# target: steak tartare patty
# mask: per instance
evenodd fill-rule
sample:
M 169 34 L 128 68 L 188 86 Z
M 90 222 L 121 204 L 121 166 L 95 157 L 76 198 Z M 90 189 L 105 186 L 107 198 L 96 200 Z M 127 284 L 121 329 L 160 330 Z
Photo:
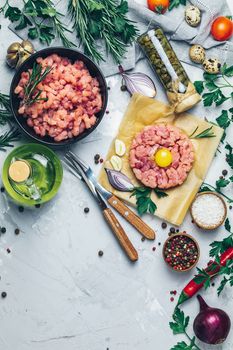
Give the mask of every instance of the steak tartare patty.
M 131 145 L 129 159 L 130 165 L 137 179 L 141 181 L 146 186 L 152 188 L 168 189 L 182 184 L 186 179 L 190 170 L 191 170 L 194 160 L 194 153 L 193 146 L 187 135 L 183 133 L 180 129 L 171 125 L 159 124 L 146 127 L 136 136 Z M 162 148 L 166 148 L 172 153 L 172 162 L 168 167 L 162 168 L 157 165 L 154 159 L 156 152 Z
M 45 79 L 38 84 L 36 92 L 41 91 L 41 100 L 29 105 L 25 105 L 21 103 L 18 113 L 27 118 L 27 124 L 34 129 L 35 132 L 42 137 L 48 135 L 57 142 L 77 136 L 82 133 L 85 129 L 91 128 L 96 122 L 96 114 L 102 109 L 102 97 L 100 93 L 99 83 L 97 79 L 92 77 L 85 65 L 83 61 L 75 61 L 73 64 L 68 58 L 62 57 L 56 54 L 43 58 L 38 58 L 36 63 L 41 64 L 42 68 L 51 67 L 52 69 Z M 23 100 L 25 95 L 24 88 L 29 79 L 29 75 L 32 71 L 31 69 L 21 74 L 21 78 L 18 85 L 15 89 L 15 93 Z

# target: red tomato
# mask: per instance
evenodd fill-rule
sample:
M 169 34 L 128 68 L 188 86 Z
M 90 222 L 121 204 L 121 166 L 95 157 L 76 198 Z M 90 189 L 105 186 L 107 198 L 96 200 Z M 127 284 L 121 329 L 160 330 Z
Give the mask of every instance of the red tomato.
M 170 4 L 170 0 L 147 0 L 148 8 L 152 11 L 160 13 L 165 13 Z
M 216 19 L 215 20 L 212 24 L 211 31 L 211 33 L 215 40 L 222 41 L 224 41 L 230 39 L 233 33 L 233 22 L 229 18 L 221 16 Z

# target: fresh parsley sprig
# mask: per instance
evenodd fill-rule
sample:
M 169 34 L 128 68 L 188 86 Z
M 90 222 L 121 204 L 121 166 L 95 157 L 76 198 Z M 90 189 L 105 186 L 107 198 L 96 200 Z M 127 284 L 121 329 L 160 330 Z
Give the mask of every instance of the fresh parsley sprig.
M 228 202 L 229 203 L 233 203 L 233 198 L 232 198 L 228 196 L 224 193 L 222 192 L 222 188 L 224 188 L 228 186 L 232 181 L 233 183 L 233 177 L 228 178 L 230 179 L 222 179 L 216 180 L 215 185 L 215 186 L 212 185 L 205 182 L 202 185 L 199 190 L 200 194 L 202 192 L 210 191 L 211 192 L 216 192 L 222 195 Z
M 10 21 L 17 24 L 14 30 L 20 30 L 28 28 L 28 37 L 31 39 L 39 39 L 42 44 L 50 45 L 53 39 L 56 37 L 60 38 L 62 42 L 65 47 L 72 47 L 76 45 L 70 41 L 67 37 L 67 33 L 71 32 L 67 27 L 62 21 L 64 15 L 57 11 L 54 4 L 51 0 L 25 0 L 24 4 L 22 9 L 10 5 L 8 0 L 2 8 L 6 18 L 9 18 Z
M 99 62 L 104 59 L 103 55 L 98 48 L 98 40 L 102 40 L 105 46 L 107 53 L 111 55 L 115 62 L 119 64 L 122 60 L 126 52 L 127 46 L 131 44 L 135 39 L 138 33 L 134 23 L 127 18 L 128 8 L 127 1 L 123 0 L 119 1 L 115 0 L 105 0 L 101 1 L 95 0 L 69 0 L 68 10 L 73 22 L 73 28 L 77 33 L 81 45 L 83 45 L 85 53 L 90 56 L 96 61 Z
M 181 5 L 186 6 L 187 0 L 170 0 L 169 11 L 173 10 L 175 8 L 179 7 Z
M 178 343 L 173 347 L 169 350 L 201 350 L 196 343 L 196 338 L 194 337 L 190 337 L 187 331 L 190 319 L 189 316 L 185 316 L 184 312 L 177 307 L 174 312 L 173 317 L 172 315 L 173 320 L 174 321 L 169 323 L 170 328 L 173 332 L 174 335 L 180 334 L 184 334 L 186 337 L 188 341 L 188 343 L 184 341 L 182 341 Z
M 199 94 L 202 94 L 204 106 L 207 107 L 214 105 L 219 106 L 228 100 L 233 98 L 233 85 L 229 82 L 228 78 L 233 76 L 233 66 L 228 67 L 225 63 L 221 69 L 220 74 L 216 75 L 205 73 L 203 75 L 204 81 L 196 81 L 194 84 L 196 89 Z M 225 90 L 230 91 L 227 96 L 223 94 L 223 90 Z M 206 89 L 210 92 L 203 93 Z
M 233 168 L 233 148 L 228 142 L 227 145 L 225 147 L 228 152 L 226 155 L 226 161 L 231 168 L 232 170 Z M 233 178 L 232 177 L 230 178 L 231 182 L 233 182 Z
M 168 196 L 167 193 L 164 192 L 158 189 L 151 190 L 153 189 L 146 187 L 135 187 L 130 197 L 135 196 L 136 198 L 136 203 L 138 212 L 140 216 L 148 212 L 152 214 L 154 214 L 157 208 L 156 204 L 152 201 L 151 196 L 152 192 L 154 192 L 158 198 L 162 198 Z
M 215 241 L 210 244 L 211 249 L 209 254 L 211 258 L 215 258 L 214 263 L 208 267 L 208 272 L 204 269 L 197 268 L 198 273 L 195 277 L 195 282 L 198 284 L 204 282 L 204 288 L 206 289 L 210 287 L 211 283 L 211 278 L 214 276 L 223 276 L 223 277 L 217 290 L 218 296 L 221 294 L 227 284 L 230 284 L 230 286 L 233 286 L 233 260 L 228 260 L 225 266 L 220 265 L 220 260 L 219 256 L 223 253 L 229 248 L 233 247 L 233 233 L 231 230 L 231 226 L 229 220 L 230 219 L 226 219 L 225 224 L 225 229 L 231 234 L 225 238 L 221 241 Z M 212 275 L 208 274 L 212 270 Z

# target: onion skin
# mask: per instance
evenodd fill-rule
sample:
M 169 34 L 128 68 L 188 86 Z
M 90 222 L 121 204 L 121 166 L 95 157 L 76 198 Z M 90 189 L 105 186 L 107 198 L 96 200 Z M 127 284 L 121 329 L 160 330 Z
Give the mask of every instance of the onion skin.
M 220 309 L 209 307 L 205 302 L 203 298 L 199 294 L 197 297 L 199 301 L 200 305 L 200 312 L 195 319 L 193 326 L 194 332 L 198 339 L 207 344 L 215 345 L 223 343 L 226 339 L 230 331 L 231 326 L 231 322 L 229 317 L 226 312 Z
M 115 189 L 122 192 L 131 192 L 134 188 L 134 187 L 130 180 L 126 175 L 119 171 L 105 168 L 105 170 L 107 174 L 110 185 Z

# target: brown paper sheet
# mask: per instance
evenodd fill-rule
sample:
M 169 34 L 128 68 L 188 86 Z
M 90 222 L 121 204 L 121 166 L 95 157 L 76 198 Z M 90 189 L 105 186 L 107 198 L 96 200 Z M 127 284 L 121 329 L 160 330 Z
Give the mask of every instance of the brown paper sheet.
M 185 133 L 189 135 L 199 126 L 198 133 L 211 126 L 212 124 L 190 114 L 184 113 L 176 115 L 173 113 L 171 107 L 159 101 L 148 98 L 136 93 L 132 98 L 120 126 L 116 137 L 124 142 L 126 146 L 126 152 L 122 159 L 123 163 L 122 172 L 130 178 L 135 186 L 143 186 L 136 179 L 129 165 L 128 159 L 130 146 L 132 141 L 136 134 L 140 132 L 145 126 L 151 125 L 162 122 L 166 123 L 170 123 L 182 129 Z M 187 212 L 205 177 L 216 151 L 223 134 L 223 129 L 213 125 L 213 128 L 216 138 L 192 139 L 195 152 L 195 160 L 194 165 L 186 180 L 182 185 L 166 191 L 168 197 L 158 199 L 155 194 L 152 194 L 152 200 L 156 203 L 157 207 L 155 215 L 175 225 L 181 225 Z M 135 205 L 135 197 L 130 197 L 130 193 L 126 193 L 117 191 L 109 184 L 104 167 L 112 168 L 109 160 L 115 153 L 114 139 L 111 145 L 107 156 L 99 177 L 100 182 L 104 187 L 129 204 Z

